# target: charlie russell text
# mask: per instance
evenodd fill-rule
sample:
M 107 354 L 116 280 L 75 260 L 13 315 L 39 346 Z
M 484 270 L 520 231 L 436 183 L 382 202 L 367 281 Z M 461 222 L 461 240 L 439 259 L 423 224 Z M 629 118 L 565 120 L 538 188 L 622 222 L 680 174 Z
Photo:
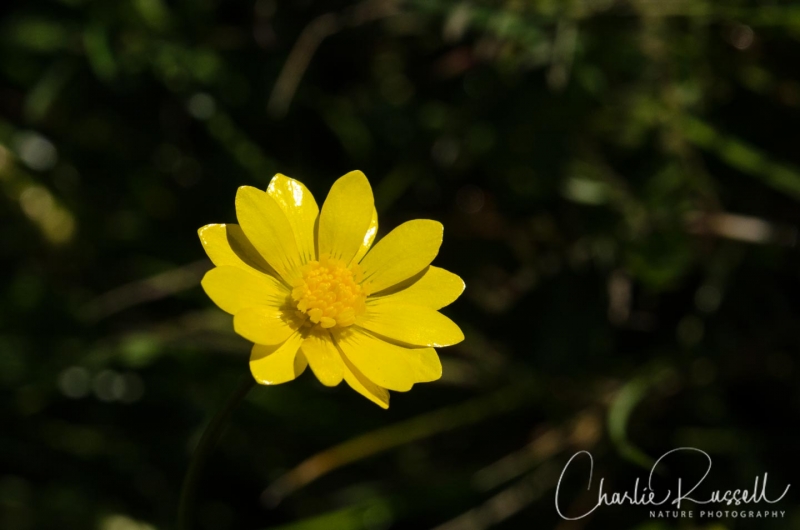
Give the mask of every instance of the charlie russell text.
M 588 485 L 586 490 L 591 490 L 594 464 L 593 456 L 587 451 L 579 451 L 572 456 L 563 469 L 556 488 L 555 506 L 558 513 L 564 520 L 579 520 L 589 515 L 602 506 L 624 505 L 662 507 L 651 512 L 651 517 L 662 518 L 694 517 L 694 512 L 681 509 L 682 502 L 688 501 L 698 505 L 710 505 L 700 512 L 700 517 L 739 517 L 746 518 L 777 517 L 784 512 L 750 509 L 719 510 L 718 506 L 733 507 L 748 505 L 767 504 L 771 505 L 780 502 L 788 493 L 790 485 L 786 485 L 781 495 L 775 498 L 770 498 L 767 493 L 768 472 L 755 477 L 752 489 L 738 489 L 716 490 L 704 494 L 701 490 L 701 485 L 709 475 L 712 465 L 712 459 L 707 453 L 699 449 L 690 447 L 682 447 L 667 452 L 656 461 L 650 471 L 646 487 L 640 487 L 640 478 L 636 479 L 632 489 L 620 492 L 608 492 L 604 490 L 605 478 L 600 478 L 597 500 L 594 506 L 583 514 L 565 514 L 562 509 L 562 482 L 567 471 L 576 459 L 580 457 L 588 458 L 589 462 Z M 653 486 L 653 477 L 659 467 L 667 457 L 690 452 L 695 452 L 704 456 L 707 463 L 702 477 L 695 482 L 686 484 L 681 477 L 677 478 L 675 489 L 656 490 Z

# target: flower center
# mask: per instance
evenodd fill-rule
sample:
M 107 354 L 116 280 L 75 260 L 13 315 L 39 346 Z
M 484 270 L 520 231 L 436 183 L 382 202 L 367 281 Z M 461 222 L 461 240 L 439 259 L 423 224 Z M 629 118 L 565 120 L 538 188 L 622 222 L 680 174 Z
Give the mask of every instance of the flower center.
M 365 301 L 367 294 L 365 287 L 359 284 L 362 277 L 361 269 L 355 264 L 348 268 L 343 261 L 323 256 L 319 261 L 311 261 L 302 268 L 302 278 L 293 284 L 292 297 L 298 310 L 306 315 L 311 322 L 325 328 L 331 328 L 335 326 L 346 327 L 353 324 L 357 316 L 365 310 Z

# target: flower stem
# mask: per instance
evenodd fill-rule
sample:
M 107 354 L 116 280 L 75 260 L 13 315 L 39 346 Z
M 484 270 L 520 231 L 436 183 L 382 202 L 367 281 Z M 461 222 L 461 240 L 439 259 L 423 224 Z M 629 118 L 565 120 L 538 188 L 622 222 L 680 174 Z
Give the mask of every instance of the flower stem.
M 178 509 L 178 530 L 190 530 L 192 522 L 192 514 L 198 481 L 205 463 L 225 429 L 229 419 L 233 412 L 243 400 L 255 383 L 254 378 L 248 373 L 224 404 L 217 412 L 211 420 L 202 435 L 193 455 L 183 482 Z

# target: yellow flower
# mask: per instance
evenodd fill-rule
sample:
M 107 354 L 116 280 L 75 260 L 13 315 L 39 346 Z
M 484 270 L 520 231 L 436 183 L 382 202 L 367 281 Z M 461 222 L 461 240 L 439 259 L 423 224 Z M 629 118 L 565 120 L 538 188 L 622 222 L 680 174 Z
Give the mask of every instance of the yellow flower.
M 383 408 L 389 408 L 389 390 L 407 391 L 416 383 L 433 381 L 441 378 L 441 364 L 434 348 L 456 344 L 464 339 L 460 328 L 437 310 L 453 302 L 463 292 L 464 283 L 457 275 L 430 265 L 442 242 L 443 225 L 433 220 L 413 220 L 398 226 L 372 247 L 378 224 L 371 187 L 363 172 L 353 171 L 335 181 L 320 212 L 314 197 L 301 182 L 279 174 L 273 178 L 266 192 L 250 187 L 240 187 L 235 200 L 238 224 L 210 224 L 198 230 L 203 247 L 216 267 L 206 274 L 201 284 L 210 298 L 222 309 L 234 316 L 234 331 L 254 343 L 250 360 L 251 373 L 260 384 L 279 384 L 295 379 L 309 366 L 323 385 L 337 386 L 343 379 L 355 390 Z

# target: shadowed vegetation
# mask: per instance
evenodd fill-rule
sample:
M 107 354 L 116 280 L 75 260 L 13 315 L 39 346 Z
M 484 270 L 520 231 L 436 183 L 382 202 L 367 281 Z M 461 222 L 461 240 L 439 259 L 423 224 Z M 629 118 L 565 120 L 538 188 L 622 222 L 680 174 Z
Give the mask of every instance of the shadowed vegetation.
M 595 455 L 595 487 L 589 493 L 579 472 L 565 482 L 565 509 L 577 514 L 593 506 L 600 476 L 614 492 L 629 488 L 662 453 L 679 446 L 696 446 L 712 454 L 714 467 L 703 491 L 751 487 L 754 476 L 769 472 L 771 498 L 797 479 L 800 275 L 797 235 L 800 218 L 800 6 L 781 1 L 643 0 L 369 1 L 357 2 L 174 0 L 29 0 L 4 6 L 0 29 L 0 330 L 0 527 L 9 530 L 166 530 L 174 527 L 181 480 L 208 416 L 221 406 L 248 368 L 249 344 L 202 292 L 198 281 L 209 268 L 195 231 L 206 223 L 235 221 L 232 197 L 242 184 L 264 188 L 277 171 L 301 180 L 321 199 L 336 177 L 359 168 L 371 179 L 381 222 L 378 238 L 409 218 L 434 218 L 445 225 L 445 241 L 435 264 L 461 275 L 468 287 L 461 299 L 443 311 L 461 325 L 467 340 L 442 352 L 443 379 L 394 396 L 386 412 L 344 387 L 326 389 L 308 373 L 289 385 L 253 388 L 211 455 L 198 488 L 198 530 L 581 528 L 792 528 L 800 525 L 796 490 L 780 504 L 784 520 L 650 520 L 645 507 L 603 508 L 570 527 L 554 512 L 554 489 L 564 464 L 578 449 Z M 670 469 L 689 477 L 700 461 L 686 458 Z

